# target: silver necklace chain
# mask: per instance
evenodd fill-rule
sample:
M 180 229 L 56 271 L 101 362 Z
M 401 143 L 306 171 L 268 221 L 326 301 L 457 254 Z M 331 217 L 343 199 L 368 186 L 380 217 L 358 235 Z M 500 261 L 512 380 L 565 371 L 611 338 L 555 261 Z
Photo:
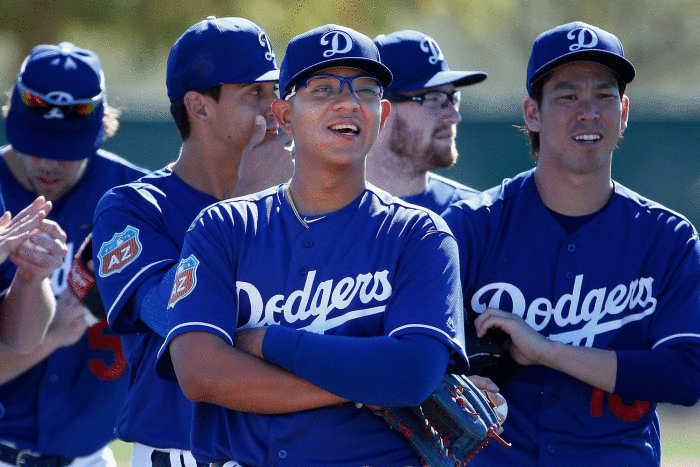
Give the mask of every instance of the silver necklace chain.
M 286 183 L 283 189 L 283 194 L 285 199 L 292 209 L 296 217 L 303 226 L 307 229 L 309 229 L 308 225 L 305 221 L 300 215 L 297 209 L 291 194 L 289 183 Z

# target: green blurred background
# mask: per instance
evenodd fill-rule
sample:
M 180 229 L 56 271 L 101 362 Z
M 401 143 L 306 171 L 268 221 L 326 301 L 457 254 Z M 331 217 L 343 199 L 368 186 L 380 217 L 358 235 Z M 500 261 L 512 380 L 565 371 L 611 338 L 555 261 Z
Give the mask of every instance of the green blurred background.
M 165 63 L 171 45 L 189 26 L 209 16 L 244 16 L 267 30 L 280 64 L 286 43 L 292 36 L 328 22 L 353 27 L 371 37 L 401 29 L 415 29 L 431 35 L 440 45 L 452 69 L 488 71 L 489 79 L 463 91 L 462 121 L 458 135 L 459 159 L 456 166 L 441 173 L 476 188 L 485 189 L 531 166 L 525 139 L 513 125 L 520 125 L 526 66 L 532 42 L 541 31 L 577 19 L 602 27 L 619 36 L 638 74 L 627 90 L 631 100 L 630 123 L 613 161 L 613 177 L 624 185 L 685 215 L 695 226 L 700 226 L 700 65 L 700 3 L 696 0 L 589 0 L 585 1 L 537 0 L 202 0 L 195 2 L 176 0 L 0 0 L 0 88 L 10 90 L 21 62 L 35 44 L 69 41 L 99 53 L 105 73 L 110 103 L 122 109 L 121 130 L 103 146 L 146 168 L 157 169 L 176 158 L 181 143 L 176 129 L 169 117 L 165 86 Z M 689 409 L 662 405 L 663 466 L 700 466 L 700 405 Z M 120 465 L 128 465 L 128 445 L 115 443 Z M 1 126 L 0 143 L 5 143 L 4 125 Z

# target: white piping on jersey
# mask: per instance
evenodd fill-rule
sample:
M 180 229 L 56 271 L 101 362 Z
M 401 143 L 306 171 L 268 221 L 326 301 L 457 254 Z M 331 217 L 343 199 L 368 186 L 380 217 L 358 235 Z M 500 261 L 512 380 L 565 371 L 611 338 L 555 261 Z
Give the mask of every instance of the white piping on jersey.
M 149 269 L 161 263 L 166 262 L 172 260 L 167 259 L 161 260 L 146 266 L 133 276 L 132 278 L 120 292 L 117 297 L 112 304 L 107 313 L 108 319 L 117 303 L 119 302 L 122 296 L 129 288 L 132 283 L 141 275 Z
M 406 324 L 395 329 L 390 332 L 387 336 L 391 336 L 395 333 L 401 330 L 414 327 L 429 329 L 434 331 L 443 335 L 451 342 L 455 343 L 460 349 L 466 353 L 466 350 L 464 345 L 441 329 L 437 328 L 433 326 L 422 324 Z
M 177 330 L 184 327 L 197 326 L 201 326 L 208 327 L 214 329 L 218 331 L 226 337 L 230 346 L 233 346 L 233 340 L 231 336 L 225 331 L 221 328 L 217 326 L 208 323 L 202 322 L 186 322 L 178 325 L 172 328 L 168 333 L 164 342 L 158 352 L 160 354 L 164 349 L 169 340 L 170 335 Z
M 669 340 L 678 338 L 687 337 L 694 337 L 700 339 L 700 334 L 688 333 L 682 333 L 680 334 L 676 334 L 668 336 L 655 343 L 652 347 L 652 351 L 654 349 L 663 343 Z

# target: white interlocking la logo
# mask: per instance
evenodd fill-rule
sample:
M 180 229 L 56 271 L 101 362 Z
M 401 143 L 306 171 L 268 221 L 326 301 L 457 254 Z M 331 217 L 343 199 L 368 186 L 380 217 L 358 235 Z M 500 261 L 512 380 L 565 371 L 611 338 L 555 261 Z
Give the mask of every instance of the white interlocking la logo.
M 591 48 L 595 47 L 598 43 L 598 38 L 594 31 L 588 28 L 582 27 L 571 30 L 567 35 L 568 40 L 574 40 L 577 42 L 569 46 L 569 50 L 573 52 L 579 50 L 583 48 Z M 588 38 L 591 41 L 586 42 Z
M 335 30 L 337 31 L 331 31 L 323 35 L 320 40 L 320 44 L 324 46 L 330 45 L 330 49 L 323 52 L 323 57 L 328 58 L 338 54 L 343 54 L 348 52 L 352 49 L 353 43 L 351 36 L 345 32 Z
M 445 59 L 442 52 L 435 40 L 430 37 L 426 36 L 421 40 L 420 47 L 423 52 L 430 54 L 428 61 L 433 65 Z
M 265 54 L 265 59 L 268 61 L 274 61 L 275 55 L 271 45 L 268 37 L 265 32 L 261 30 L 258 35 L 258 39 L 261 46 L 267 49 L 267 51 Z
M 71 104 L 75 100 L 71 94 L 61 91 L 53 91 L 45 95 L 50 99 L 55 102 L 59 105 L 67 105 Z M 44 118 L 49 119 L 64 119 L 65 117 L 62 111 L 59 107 L 53 107 L 50 111 L 43 115 Z

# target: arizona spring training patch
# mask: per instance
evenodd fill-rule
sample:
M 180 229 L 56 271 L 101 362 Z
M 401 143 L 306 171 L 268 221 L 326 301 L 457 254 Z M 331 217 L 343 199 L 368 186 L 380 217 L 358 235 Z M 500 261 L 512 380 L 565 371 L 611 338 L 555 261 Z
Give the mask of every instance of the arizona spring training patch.
M 127 226 L 124 231 L 115 234 L 112 239 L 102 244 L 99 251 L 98 256 L 100 263 L 99 273 L 100 277 L 106 277 L 123 269 L 137 258 L 140 254 L 142 250 L 142 246 L 139 240 L 139 230 L 131 226 Z

